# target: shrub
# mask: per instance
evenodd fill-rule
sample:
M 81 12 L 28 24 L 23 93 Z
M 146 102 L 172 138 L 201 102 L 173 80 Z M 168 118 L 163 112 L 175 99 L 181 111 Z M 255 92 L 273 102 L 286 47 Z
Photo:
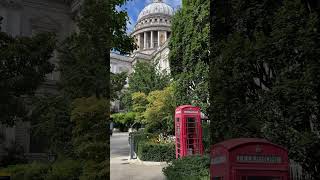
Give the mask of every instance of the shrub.
M 170 161 L 174 159 L 175 157 L 175 148 L 174 144 L 170 143 L 166 144 L 159 144 L 151 142 L 146 141 L 139 144 L 138 145 L 138 156 L 141 160 L 148 161 L 158 161 L 156 162 L 163 161 Z
M 55 162 L 51 167 L 51 171 L 46 175 L 46 180 L 77 180 L 82 172 L 82 164 L 77 161 L 69 159 L 61 161 L 59 161 Z
M 46 180 L 46 174 L 48 173 L 50 166 L 48 165 L 47 164 L 34 162 L 35 163 L 20 165 L 14 165 L 10 166 L 7 168 L 2 170 L 2 172 L 5 172 L 11 175 L 11 179 L 14 180 Z
M 27 164 L 13 165 L 1 170 L 0 172 L 2 172 L 7 173 L 11 175 L 12 180 L 77 180 L 82 173 L 82 164 L 79 162 L 74 160 L 68 159 L 66 160 L 58 161 L 52 164 L 52 165 L 44 163 L 35 162 L 30 164 Z
M 165 176 L 166 176 L 168 180 L 209 180 L 210 176 L 209 177 L 210 160 L 209 156 L 202 156 L 196 155 L 198 156 L 188 156 L 181 159 L 173 160 L 171 164 L 163 169 L 163 172 Z
M 138 150 L 139 147 L 137 146 L 144 141 L 147 141 L 156 137 L 158 136 L 156 134 L 146 133 L 142 131 L 139 131 L 137 132 L 130 133 L 130 136 L 133 137 L 134 150 L 137 154 Z

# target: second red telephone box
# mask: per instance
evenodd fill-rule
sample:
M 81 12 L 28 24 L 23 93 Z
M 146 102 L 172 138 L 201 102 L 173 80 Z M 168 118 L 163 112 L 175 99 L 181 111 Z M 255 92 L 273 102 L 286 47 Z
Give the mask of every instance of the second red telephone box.
M 176 158 L 178 158 L 190 155 L 199 154 L 203 154 L 202 132 L 201 121 L 201 112 L 199 107 L 197 107 L 189 105 L 184 105 L 176 108 L 175 115 L 175 125 L 176 147 Z

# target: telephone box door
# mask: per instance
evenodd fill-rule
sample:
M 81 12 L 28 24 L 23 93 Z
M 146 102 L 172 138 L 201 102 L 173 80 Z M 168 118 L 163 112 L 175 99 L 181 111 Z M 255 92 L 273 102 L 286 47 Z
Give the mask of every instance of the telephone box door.
M 201 153 L 201 148 L 202 148 L 201 144 L 202 139 L 200 138 L 202 137 L 201 134 L 199 127 L 199 122 L 197 118 L 197 116 L 193 116 L 189 115 L 190 116 L 185 116 L 186 124 L 186 144 L 187 150 L 186 155 L 202 154 Z

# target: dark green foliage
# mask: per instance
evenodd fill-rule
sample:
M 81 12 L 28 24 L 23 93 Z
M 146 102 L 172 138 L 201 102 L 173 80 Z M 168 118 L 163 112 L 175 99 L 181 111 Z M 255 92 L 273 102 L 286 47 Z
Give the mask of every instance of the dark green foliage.
M 320 67 L 318 58 L 320 50 L 319 41 L 319 15 L 310 10 L 306 3 L 297 0 L 291 1 L 287 0 L 281 1 L 247 1 L 217 1 L 216 13 L 213 19 L 214 24 L 212 41 L 213 47 L 211 51 L 213 60 L 210 65 L 210 113 L 212 137 L 212 143 L 234 137 L 263 137 L 288 148 L 290 158 L 300 163 L 315 179 L 319 178 L 320 164 L 313 160 L 319 158 L 318 148 L 320 136 L 319 131 L 319 95 L 320 83 L 318 74 Z
M 31 126 L 33 127 L 31 130 L 31 145 L 36 149 L 32 149 L 32 152 L 47 152 L 49 151 L 57 153 L 68 154 L 72 154 L 72 145 L 71 141 L 73 124 L 70 120 L 70 111 L 69 103 L 64 97 L 60 96 L 52 97 L 54 96 L 38 97 L 34 102 L 35 106 L 31 116 L 32 118 Z
M 71 98 L 86 97 L 94 95 L 98 97 L 109 97 L 111 88 L 109 87 L 110 83 L 110 55 L 110 51 L 112 48 L 124 53 L 132 51 L 135 47 L 133 43 L 133 38 L 128 36 L 126 33 L 126 27 L 127 13 L 124 11 L 120 11 L 116 10 L 116 6 L 122 5 L 126 0 L 112 0 L 108 1 L 102 0 L 85 0 L 82 5 L 80 16 L 77 22 L 79 28 L 79 32 L 74 34 L 67 39 L 59 50 L 60 52 L 60 57 L 61 85 L 64 92 Z
M 170 163 L 169 166 L 164 168 L 163 171 L 168 180 L 209 180 L 210 178 L 209 172 L 210 164 L 210 160 L 209 156 L 188 156 L 181 159 L 173 160 L 171 165 Z
M 210 137 L 210 125 L 207 123 L 202 123 L 202 140 L 205 152 L 210 153 L 210 144 L 211 146 Z
M 108 137 L 107 118 L 108 102 L 103 99 L 98 99 L 94 97 L 87 98 L 81 98 L 77 99 L 72 103 L 71 120 L 75 125 L 72 131 L 72 140 L 74 148 L 76 154 L 80 159 L 96 161 L 98 163 L 103 161 L 107 159 L 108 151 L 108 141 L 109 141 Z
M 129 77 L 129 91 L 132 93 L 137 92 L 141 92 L 146 94 L 146 95 L 152 91 L 157 90 L 161 90 L 166 87 L 169 83 L 170 77 L 169 75 L 158 71 L 155 65 L 151 63 L 142 61 L 136 63 L 134 68 L 135 70 Z
M 79 176 L 82 172 L 82 165 L 79 161 L 68 159 L 64 160 L 62 160 L 58 161 L 51 165 L 50 170 L 45 177 L 45 180 L 78 180 L 79 178 Z
M 111 88 L 110 91 L 111 92 L 110 96 L 111 100 L 118 100 L 121 96 L 121 91 L 126 83 L 127 74 L 128 73 L 125 72 L 116 74 L 111 73 L 110 82 L 111 86 L 109 87 Z
M 98 180 L 103 180 L 108 179 L 108 177 L 110 173 L 109 162 L 110 164 L 109 160 L 106 160 L 102 162 L 98 162 L 90 160 L 88 161 L 86 161 L 83 167 L 83 172 L 80 177 L 80 180 L 93 180 L 91 179 Z
M 9 146 L 4 148 L 5 153 L 7 153 L 7 155 L 0 158 L 0 167 L 5 167 L 9 165 L 12 165 L 22 163 L 27 163 L 27 160 L 24 154 L 24 150 L 22 146 L 18 144 L 14 143 L 11 143 Z
M 14 180 L 78 180 L 82 172 L 82 166 L 81 162 L 74 160 L 68 159 L 64 159 L 66 160 L 59 160 L 56 162 L 52 164 L 48 164 L 36 162 L 29 164 L 20 164 L 14 165 L 4 169 L 0 169 L 1 174 L 2 173 L 7 173 L 11 175 L 11 179 Z
M 47 174 L 50 170 L 50 165 L 41 163 L 34 162 L 36 163 L 27 164 L 23 165 L 20 164 L 7 167 L 9 168 L 3 169 L 2 168 L 1 172 L 5 172 L 10 174 L 12 180 L 46 180 L 46 176 Z
M 151 139 L 156 137 L 158 135 L 156 134 L 141 132 L 133 132 L 135 133 L 130 133 L 130 136 L 133 137 L 134 149 L 135 152 L 138 152 L 139 144 L 140 144 L 145 141 L 147 141 Z
M 26 119 L 27 109 L 26 111 L 24 99 L 20 96 L 27 95 L 33 95 L 38 86 L 45 80 L 45 75 L 49 73 L 54 69 L 54 65 L 49 62 L 49 60 L 52 56 L 53 50 L 55 47 L 55 35 L 51 34 L 39 34 L 32 37 L 12 37 L 0 31 L 0 75 L 1 79 L 0 84 L 0 112 L 2 112 L 0 116 L 0 122 L 11 125 L 13 125 L 16 120 L 21 119 Z
M 138 144 L 138 152 L 137 152 L 139 159 L 143 160 L 144 161 L 153 161 L 157 162 L 166 161 L 170 161 L 174 159 L 175 157 L 175 145 L 171 143 L 166 144 L 156 143 L 146 141 Z
M 129 88 L 124 91 L 121 93 L 120 98 L 121 103 L 127 111 L 134 111 L 133 93 L 143 93 L 147 96 L 151 91 L 160 90 L 161 90 L 168 86 L 168 85 L 170 81 L 170 76 L 169 74 L 165 72 L 161 72 L 157 69 L 156 65 L 149 62 L 139 61 L 135 64 L 134 70 L 135 68 L 135 70 L 129 77 Z
M 115 128 L 120 128 L 120 131 L 122 131 L 126 129 L 131 128 L 131 127 L 134 123 L 136 115 L 134 112 L 129 112 L 125 113 L 117 113 L 112 115 L 113 121 L 114 122 L 116 123 Z
M 183 8 L 177 11 L 173 19 L 172 26 L 172 35 L 169 44 L 170 50 L 169 57 L 171 73 L 177 85 L 175 95 L 177 98 L 177 105 L 188 104 L 192 104 L 201 107 L 202 111 L 206 113 L 208 106 L 208 73 L 209 51 L 209 0 L 196 0 L 194 1 L 183 2 Z

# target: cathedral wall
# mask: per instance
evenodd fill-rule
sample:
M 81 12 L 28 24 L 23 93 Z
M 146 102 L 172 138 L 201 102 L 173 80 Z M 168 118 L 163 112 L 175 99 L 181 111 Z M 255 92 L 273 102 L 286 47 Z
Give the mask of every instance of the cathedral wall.
M 74 21 L 73 23 L 70 7 L 60 1 L 54 0 L 0 0 L 0 14 L 3 18 L 1 26 L 1 31 L 5 32 L 13 36 L 31 36 L 37 33 L 44 32 L 51 32 L 56 33 L 58 40 L 61 41 L 69 35 L 73 30 L 75 26 Z M 30 149 L 30 122 L 18 122 L 14 127 L 7 127 L 0 124 L 0 146 L 0 157 L 3 152 L 3 147 L 8 145 L 12 142 L 22 145 L 26 153 L 28 153 Z M 49 93 L 55 91 L 56 86 L 55 82 L 60 79 L 59 73 L 56 69 L 53 73 L 47 75 L 47 81 L 39 88 L 38 92 Z M 54 51 L 54 57 L 49 60 L 57 66 L 58 62 L 57 53 Z

